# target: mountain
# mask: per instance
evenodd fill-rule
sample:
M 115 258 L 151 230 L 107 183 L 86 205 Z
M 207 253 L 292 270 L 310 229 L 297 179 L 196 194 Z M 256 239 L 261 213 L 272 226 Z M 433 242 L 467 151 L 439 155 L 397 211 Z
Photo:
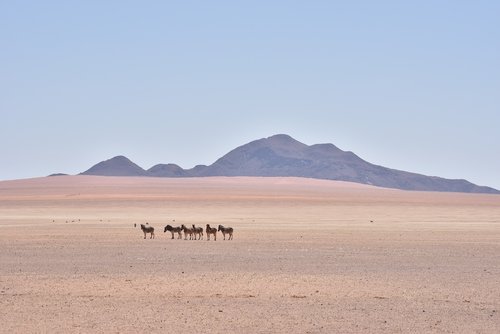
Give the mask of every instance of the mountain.
M 495 193 L 500 194 L 498 190 L 487 187 L 478 186 L 465 180 L 454 180 L 402 171 L 372 164 L 362 159 L 350 151 L 344 151 L 331 144 L 306 145 L 287 135 L 281 134 L 249 142 L 231 151 L 209 166 L 199 165 L 191 169 L 184 169 L 174 164 L 158 164 L 146 171 L 126 158 L 121 156 L 100 163 L 81 174 L 116 176 L 191 177 L 218 176 L 289 176 L 346 181 L 367 184 L 382 187 L 409 190 L 485 193 Z
M 179 166 L 175 164 L 158 164 L 154 166 L 147 170 L 147 172 L 149 176 L 160 177 L 183 177 L 188 176 L 188 173 L 183 169 Z
M 148 176 L 149 174 L 143 169 L 131 161 L 127 158 L 123 156 L 118 156 L 101 162 L 95 165 L 86 171 L 81 173 L 81 175 L 89 175 L 112 176 Z
M 66 176 L 69 174 L 61 173 L 54 173 L 47 176 L 50 177 L 55 177 L 62 176 Z

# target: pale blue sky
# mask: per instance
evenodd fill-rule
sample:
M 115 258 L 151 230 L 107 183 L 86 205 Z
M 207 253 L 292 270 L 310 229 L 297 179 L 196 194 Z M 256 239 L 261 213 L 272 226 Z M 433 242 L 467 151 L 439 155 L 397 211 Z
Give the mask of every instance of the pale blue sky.
M 475 183 L 500 188 L 500 1 L 106 1 L 0 1 L 0 180 L 41 176 L 56 172 L 79 173 L 97 162 L 119 155 L 125 155 L 145 169 L 159 163 L 176 163 L 187 169 L 197 164 L 210 164 L 233 148 L 253 140 L 279 133 L 286 133 L 307 144 L 331 142 L 342 149 L 352 151 L 368 161 L 389 167 L 450 178 L 464 178 Z

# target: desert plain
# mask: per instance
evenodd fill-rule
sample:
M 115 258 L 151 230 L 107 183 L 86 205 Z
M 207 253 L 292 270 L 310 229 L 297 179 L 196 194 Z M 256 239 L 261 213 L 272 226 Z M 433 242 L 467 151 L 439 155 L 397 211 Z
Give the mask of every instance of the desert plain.
M 500 195 L 400 191 L 344 182 L 293 178 L 214 177 L 202 178 L 147 178 L 80 176 L 60 176 L 0 182 L 0 332 L 5 333 L 500 333 Z M 234 228 L 234 240 L 225 241 L 219 232 L 215 241 L 174 239 L 162 229 L 166 225 L 229 226 Z M 145 238 L 138 225 L 147 223 L 155 228 L 155 239 Z

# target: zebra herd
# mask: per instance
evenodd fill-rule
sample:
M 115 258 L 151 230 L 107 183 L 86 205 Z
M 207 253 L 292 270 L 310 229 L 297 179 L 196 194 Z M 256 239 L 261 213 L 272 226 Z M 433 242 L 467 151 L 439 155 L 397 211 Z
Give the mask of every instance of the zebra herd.
M 171 232 L 172 238 L 170 239 L 174 239 L 174 235 L 177 234 L 177 239 L 182 239 L 182 235 L 184 232 L 184 240 L 188 240 L 188 235 L 190 240 L 199 240 L 203 239 L 204 232 L 202 227 L 197 227 L 193 224 L 191 228 L 189 228 L 182 224 L 183 225 L 174 227 L 170 225 L 166 225 L 164 229 L 164 234 L 168 231 Z M 228 236 L 228 241 L 233 239 L 233 227 L 225 227 L 221 225 L 218 226 L 218 229 L 214 227 L 210 227 L 210 224 L 206 224 L 206 228 L 205 230 L 207 237 L 207 241 L 210 241 L 211 234 L 216 242 L 217 232 L 221 232 L 223 236 L 224 240 L 226 240 L 226 233 Z M 141 229 L 144 234 L 144 239 L 146 239 L 147 234 L 150 233 L 150 239 L 154 239 L 155 235 L 154 231 L 154 227 L 147 225 L 141 224 Z

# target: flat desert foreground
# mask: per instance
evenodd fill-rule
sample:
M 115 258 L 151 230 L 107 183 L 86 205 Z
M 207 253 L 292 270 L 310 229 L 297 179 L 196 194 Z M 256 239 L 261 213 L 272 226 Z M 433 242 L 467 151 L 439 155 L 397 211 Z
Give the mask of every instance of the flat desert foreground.
M 500 333 L 500 196 L 492 195 L 400 191 L 340 182 L 294 178 L 190 178 L 183 179 L 62 176 L 0 182 L 0 333 L 392 333 Z M 234 228 L 234 240 L 224 241 L 220 232 L 216 240 L 174 240 L 162 229 L 166 225 L 229 226 Z M 156 238 L 147 240 L 136 225 L 147 223 L 155 228 Z

